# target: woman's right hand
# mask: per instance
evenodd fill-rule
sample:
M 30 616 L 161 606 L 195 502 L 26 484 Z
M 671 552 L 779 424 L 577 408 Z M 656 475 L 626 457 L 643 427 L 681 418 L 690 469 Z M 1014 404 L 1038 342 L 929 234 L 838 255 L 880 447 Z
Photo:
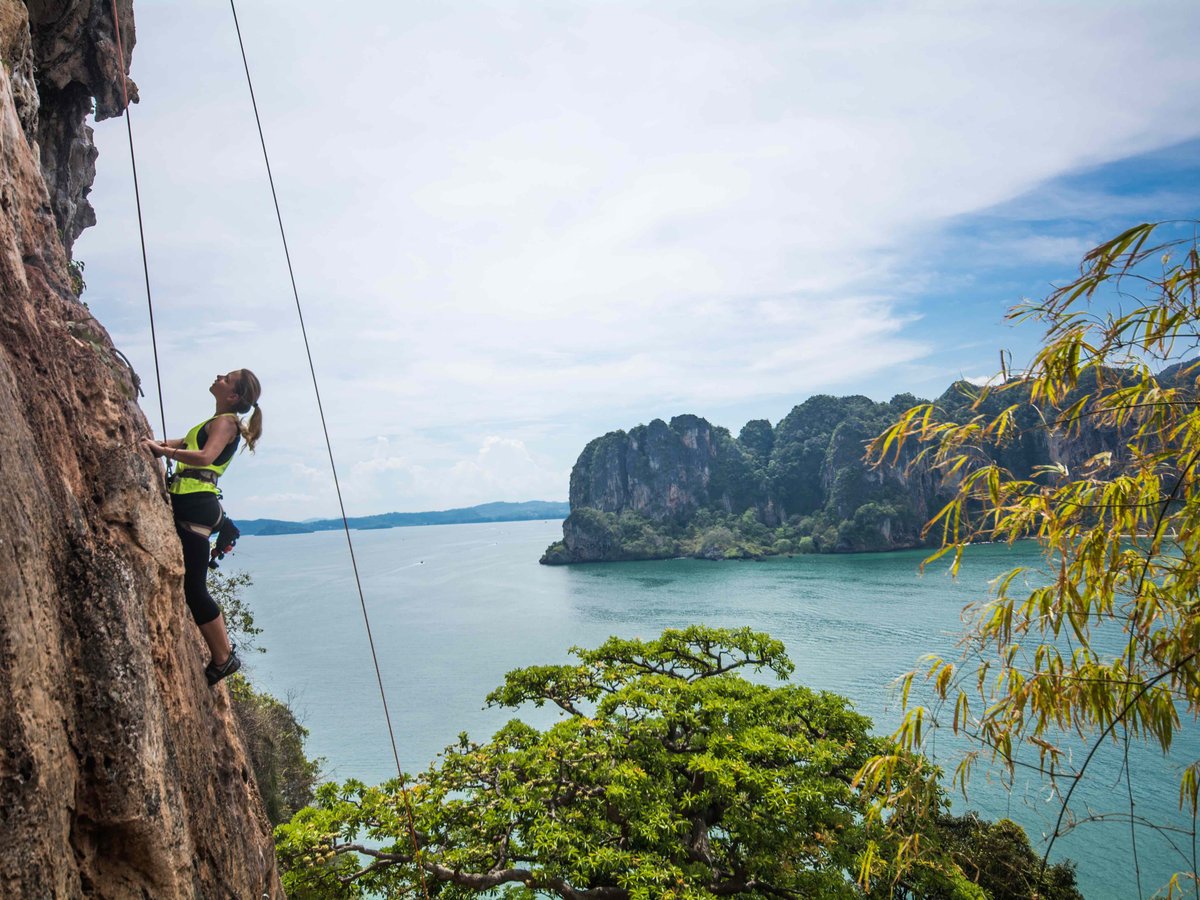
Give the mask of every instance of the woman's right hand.
M 149 452 L 156 457 L 163 457 L 167 452 L 168 448 L 164 445 L 152 439 L 146 438 L 141 441 L 141 445 L 143 449 Z

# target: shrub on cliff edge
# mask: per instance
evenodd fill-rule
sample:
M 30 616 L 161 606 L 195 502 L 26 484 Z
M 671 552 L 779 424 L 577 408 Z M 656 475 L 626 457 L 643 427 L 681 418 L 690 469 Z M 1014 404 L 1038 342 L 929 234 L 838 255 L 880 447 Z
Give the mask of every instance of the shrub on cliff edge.
M 242 673 L 236 673 L 228 681 L 232 705 L 254 773 L 256 783 L 270 822 L 275 826 L 285 821 L 313 800 L 315 787 L 320 778 L 321 759 L 309 759 L 304 751 L 308 732 L 297 720 L 290 705 L 267 693 L 256 690 Z M 243 651 L 266 652 L 266 648 L 257 645 L 257 638 L 263 631 L 255 625 L 253 613 L 244 596 L 244 590 L 254 583 L 247 572 L 223 572 L 215 570 L 209 573 L 208 585 L 210 593 L 222 608 L 230 638 Z
M 264 692 L 256 691 L 239 672 L 229 678 L 229 686 L 234 714 L 241 729 L 243 741 L 252 764 L 258 789 L 271 824 L 277 825 L 290 819 L 297 811 L 313 801 L 315 788 L 320 778 L 320 760 L 307 758 L 304 745 L 309 731 L 299 724 L 290 705 Z

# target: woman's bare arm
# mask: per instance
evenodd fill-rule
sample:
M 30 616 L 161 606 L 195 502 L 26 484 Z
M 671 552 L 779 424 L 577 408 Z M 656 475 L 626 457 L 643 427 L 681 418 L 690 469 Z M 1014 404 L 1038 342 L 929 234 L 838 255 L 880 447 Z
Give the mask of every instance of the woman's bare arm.
M 143 447 L 158 457 L 163 457 L 192 466 L 209 466 L 234 438 L 237 433 L 237 425 L 231 418 L 223 416 L 211 420 L 208 424 L 208 434 L 204 447 L 198 450 L 189 450 L 181 449 L 184 441 L 175 439 L 162 442 L 147 440 L 142 441 Z

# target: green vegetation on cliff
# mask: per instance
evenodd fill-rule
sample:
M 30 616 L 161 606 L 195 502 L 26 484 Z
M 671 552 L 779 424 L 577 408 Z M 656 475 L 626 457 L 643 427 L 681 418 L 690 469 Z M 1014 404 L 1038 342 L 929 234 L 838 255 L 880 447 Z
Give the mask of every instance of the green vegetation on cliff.
M 313 801 L 315 789 L 320 778 L 320 760 L 310 759 L 305 752 L 305 741 L 309 733 L 297 720 L 294 712 L 288 704 L 265 692 L 257 690 L 242 674 L 238 673 L 229 678 L 232 705 L 255 776 L 255 781 L 271 825 L 278 825 L 290 819 L 297 811 Z
M 867 502 L 857 508 L 849 519 L 839 520 L 824 511 L 769 527 L 750 509 L 737 516 L 702 508 L 685 523 L 655 523 L 633 511 L 610 513 L 585 507 L 572 514 L 572 527 L 590 543 L 608 548 L 603 557 L 605 561 L 658 559 L 684 557 L 712 560 L 742 559 L 751 560 L 771 556 L 859 550 L 864 551 L 894 549 L 885 536 L 898 520 L 902 528 L 917 529 L 923 523 L 907 509 L 887 502 Z M 565 543 L 559 540 L 548 548 L 541 562 L 551 564 L 574 562 Z
M 315 788 L 320 778 L 321 759 L 309 759 L 304 749 L 308 731 L 298 721 L 289 704 L 255 688 L 244 673 L 236 673 L 228 679 L 232 707 L 254 772 L 255 781 L 271 825 L 277 825 L 286 821 L 300 809 L 313 801 Z M 256 641 L 262 630 L 257 627 L 243 592 L 253 584 L 250 574 L 243 572 L 223 573 L 218 570 L 209 573 L 208 584 L 210 593 L 221 607 L 230 637 L 245 657 L 250 652 L 267 652 Z

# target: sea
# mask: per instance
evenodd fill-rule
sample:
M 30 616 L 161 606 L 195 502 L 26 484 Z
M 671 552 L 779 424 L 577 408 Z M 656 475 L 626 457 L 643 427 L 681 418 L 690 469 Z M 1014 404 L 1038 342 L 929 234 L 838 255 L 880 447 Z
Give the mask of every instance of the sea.
M 1042 561 L 1036 544 L 971 546 L 955 579 L 942 561 L 921 570 L 924 552 L 801 556 L 756 562 L 673 560 L 548 567 L 537 564 L 544 547 L 561 537 L 561 522 L 537 521 L 352 531 L 353 550 L 401 764 L 409 773 L 427 769 L 462 731 L 483 741 L 514 715 L 543 728 L 557 718 L 549 709 L 486 709 L 483 700 L 508 671 L 527 665 L 567 661 L 571 646 L 594 647 L 610 636 L 653 638 L 666 628 L 697 624 L 754 628 L 782 640 L 795 667 L 793 681 L 846 696 L 883 733 L 892 733 L 902 716 L 894 680 L 930 655 L 957 658 L 964 607 L 988 600 L 990 581 L 1017 565 L 1029 567 L 1032 586 Z M 346 536 L 339 531 L 242 539 L 223 569 L 247 572 L 254 581 L 244 594 L 263 633 L 255 639 L 266 651 L 243 654 L 254 684 L 289 702 L 309 732 L 308 754 L 323 758 L 325 780 L 359 779 L 373 784 L 395 776 L 395 764 Z M 1102 745 L 1064 820 L 1079 823 L 1052 843 L 1051 860 L 1074 859 L 1080 888 L 1089 900 L 1153 897 L 1176 870 L 1196 870 L 1194 822 L 1178 808 L 1181 766 L 1200 757 L 1200 729 L 1187 718 L 1169 756 L 1138 743 Z M 978 766 L 965 795 L 952 793 L 954 809 L 1017 820 L 1040 852 L 1058 822 L 1061 800 L 1040 776 L 1022 771 L 1010 785 L 999 767 Z M 932 730 L 925 750 L 949 774 L 970 746 L 946 728 Z M 1082 742 L 1072 745 L 1072 761 L 1078 764 L 1090 747 Z

